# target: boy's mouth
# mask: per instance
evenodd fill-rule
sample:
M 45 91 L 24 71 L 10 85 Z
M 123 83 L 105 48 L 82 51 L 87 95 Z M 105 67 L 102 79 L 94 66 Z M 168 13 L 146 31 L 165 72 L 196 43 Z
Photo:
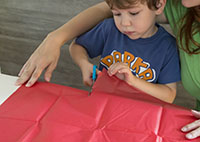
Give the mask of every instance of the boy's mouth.
M 136 33 L 133 31 L 124 31 L 123 33 L 127 35 L 130 35 Z

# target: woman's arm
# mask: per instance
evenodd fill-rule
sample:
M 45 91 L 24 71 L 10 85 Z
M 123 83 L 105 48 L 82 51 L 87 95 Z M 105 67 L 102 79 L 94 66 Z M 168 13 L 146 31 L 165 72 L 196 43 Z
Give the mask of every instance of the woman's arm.
M 101 21 L 112 16 L 112 14 L 109 7 L 106 2 L 102 2 L 89 8 L 80 13 L 65 24 L 59 28 L 55 31 L 58 36 L 57 35 L 57 40 L 59 37 L 60 43 L 64 44 L 65 42 L 70 40 L 76 37 L 92 28 L 96 25 Z
M 53 70 L 56 68 L 57 64 L 60 54 L 60 49 L 63 44 L 67 41 L 72 39 L 77 36 L 87 31 L 98 23 L 104 19 L 112 16 L 112 14 L 108 6 L 105 2 L 102 2 L 87 9 L 79 14 L 73 18 L 68 22 L 56 30 L 48 34 L 48 35 L 34 52 L 22 68 L 19 74 L 19 78 L 16 83 L 16 85 L 20 85 L 28 81 L 26 85 L 28 87 L 32 86 L 37 80 L 43 71 L 45 68 L 46 70 L 44 76 L 44 77 L 46 81 L 50 81 Z

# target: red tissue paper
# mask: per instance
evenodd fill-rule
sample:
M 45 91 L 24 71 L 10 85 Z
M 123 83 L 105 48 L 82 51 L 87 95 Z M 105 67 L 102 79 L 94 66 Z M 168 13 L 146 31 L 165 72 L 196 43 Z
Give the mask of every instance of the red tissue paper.
M 185 137 L 185 133 L 180 131 L 181 127 L 190 122 L 195 120 L 190 111 L 187 109 L 163 102 L 143 92 L 128 85 L 124 82 L 115 77 L 109 77 L 104 70 L 99 76 L 93 87 L 93 90 L 90 97 L 86 91 L 64 86 L 48 83 L 37 82 L 33 87 L 29 88 L 22 86 L 5 101 L 0 107 L 0 142 L 190 142 Z M 200 138 L 196 138 L 191 142 L 199 142 Z

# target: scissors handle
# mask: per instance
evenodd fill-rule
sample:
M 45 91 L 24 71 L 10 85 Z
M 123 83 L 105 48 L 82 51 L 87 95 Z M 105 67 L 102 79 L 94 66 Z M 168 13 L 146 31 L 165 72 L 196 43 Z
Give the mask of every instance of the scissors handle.
M 93 69 L 92 78 L 92 83 L 91 88 L 88 94 L 89 97 L 91 94 L 93 85 L 97 77 L 96 72 L 96 70 L 97 66 L 95 65 L 93 65 Z
M 96 70 L 97 66 L 95 65 L 93 65 L 93 69 L 92 80 L 95 81 L 96 79 Z

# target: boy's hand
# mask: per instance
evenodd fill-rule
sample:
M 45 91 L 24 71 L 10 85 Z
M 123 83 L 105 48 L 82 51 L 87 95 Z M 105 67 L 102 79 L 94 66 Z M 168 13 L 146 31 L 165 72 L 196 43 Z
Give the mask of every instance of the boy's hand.
M 83 80 L 83 84 L 87 86 L 91 86 L 92 84 L 92 80 L 93 68 L 93 64 L 89 63 L 88 64 L 84 64 L 81 68 Z M 96 71 L 97 76 L 100 72 L 97 68 Z
M 189 124 L 188 124 L 181 129 L 183 132 L 190 132 L 186 134 L 186 138 L 189 139 L 193 139 L 200 136 L 200 119 L 198 120 L 197 120 Z M 200 112 L 193 110 L 192 109 L 192 113 L 196 118 L 200 118 Z
M 57 64 L 60 54 L 60 46 L 53 40 L 47 37 L 34 52 L 28 60 L 24 65 L 20 71 L 18 75 L 19 75 L 19 79 L 16 81 L 16 85 L 21 85 L 27 81 L 26 87 L 30 87 L 31 86 L 37 81 L 44 69 L 46 69 L 46 71 L 44 75 L 46 81 L 49 82 L 51 78 L 53 70 L 56 68 Z
M 135 77 L 132 73 L 128 65 L 125 63 L 119 62 L 121 63 L 116 63 L 111 65 L 108 70 L 108 73 L 110 76 L 115 75 L 120 79 L 123 80 L 129 84 L 131 84 L 131 82 L 133 82 L 134 77 Z

